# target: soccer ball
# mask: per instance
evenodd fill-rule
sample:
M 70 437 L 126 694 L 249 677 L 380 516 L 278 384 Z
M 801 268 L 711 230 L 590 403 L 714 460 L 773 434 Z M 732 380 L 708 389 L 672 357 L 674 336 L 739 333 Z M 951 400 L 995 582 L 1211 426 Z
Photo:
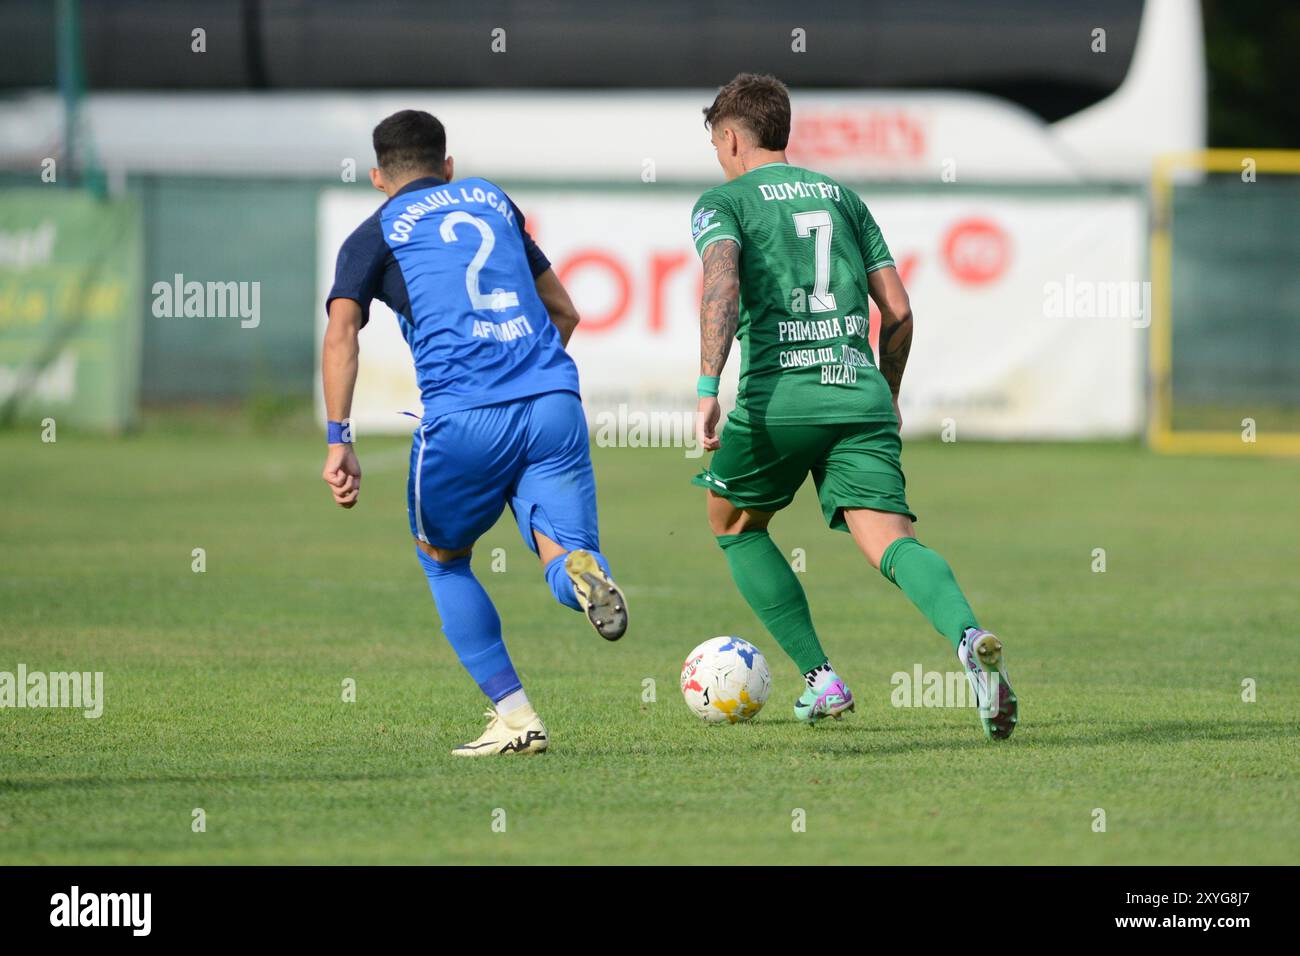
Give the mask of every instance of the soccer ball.
M 768 665 L 762 653 L 753 645 L 739 637 L 721 636 L 705 641 L 689 654 L 683 665 L 680 684 L 687 706 L 705 722 L 738 722 L 753 718 L 764 705 L 769 694 L 771 678 Z

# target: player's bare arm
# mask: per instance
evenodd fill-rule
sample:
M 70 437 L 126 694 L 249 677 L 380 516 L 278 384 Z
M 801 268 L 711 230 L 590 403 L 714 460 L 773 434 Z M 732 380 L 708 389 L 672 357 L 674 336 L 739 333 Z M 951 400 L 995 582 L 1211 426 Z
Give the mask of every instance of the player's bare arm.
M 879 338 L 880 371 L 888 384 L 894 401 L 895 413 L 899 413 L 898 398 L 912 340 L 913 322 L 909 298 L 895 267 L 889 266 L 868 273 L 868 293 L 881 311 L 881 324 Z
M 737 330 L 739 314 L 739 246 L 734 240 L 722 239 L 706 247 L 702 255 L 704 277 L 700 319 L 700 376 L 716 377 L 721 375 Z M 697 438 L 704 449 L 710 451 L 721 447 L 716 429 L 720 416 L 720 406 L 716 396 L 701 396 L 698 407 Z
M 576 309 L 567 291 L 552 269 L 548 269 L 536 278 L 535 283 L 538 294 L 546 308 L 550 318 L 560 334 L 562 344 L 566 347 L 580 320 Z
M 331 302 L 322 351 L 322 381 L 328 420 L 332 422 L 345 422 L 349 419 L 358 366 L 359 346 L 359 333 L 363 323 L 363 315 L 359 303 L 347 298 L 336 298 Z M 346 509 L 355 506 L 359 494 L 361 470 L 352 445 L 349 441 L 329 444 L 322 476 L 329 486 L 337 504 Z

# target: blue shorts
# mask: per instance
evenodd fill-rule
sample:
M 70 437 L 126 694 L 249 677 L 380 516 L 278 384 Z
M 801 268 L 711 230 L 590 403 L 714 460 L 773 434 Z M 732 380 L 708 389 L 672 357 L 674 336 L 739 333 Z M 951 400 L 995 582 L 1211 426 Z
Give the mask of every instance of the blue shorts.
M 422 423 L 414 434 L 408 488 L 408 508 L 412 535 L 433 546 L 453 551 L 469 547 L 495 524 L 506 505 L 510 505 L 524 542 L 536 553 L 534 529 L 567 549 L 599 550 L 595 483 L 591 464 L 587 425 L 580 399 L 573 392 L 557 391 L 509 402 L 452 412 Z

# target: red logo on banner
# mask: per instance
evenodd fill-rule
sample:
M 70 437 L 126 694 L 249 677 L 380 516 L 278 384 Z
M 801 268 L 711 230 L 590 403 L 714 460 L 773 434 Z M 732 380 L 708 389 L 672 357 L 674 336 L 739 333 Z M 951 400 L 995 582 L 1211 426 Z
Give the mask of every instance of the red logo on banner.
M 620 323 L 632 299 L 632 280 L 623 264 L 614 256 L 600 250 L 590 249 L 575 253 L 566 259 L 556 270 L 557 278 L 564 284 L 570 284 L 574 274 L 580 271 L 593 270 L 606 274 L 613 282 L 616 292 L 613 305 L 600 314 L 588 309 L 583 312 L 582 323 L 585 330 L 589 332 L 605 331 Z
M 788 155 L 796 163 L 861 159 L 895 161 L 918 161 L 926 152 L 924 125 L 917 117 L 901 110 L 854 110 L 799 110 L 793 116 Z
M 984 284 L 1000 278 L 1008 267 L 1011 253 L 1009 238 L 1001 227 L 989 220 L 978 218 L 971 218 L 959 222 L 950 229 L 943 243 L 943 255 L 949 270 L 960 283 L 971 285 Z

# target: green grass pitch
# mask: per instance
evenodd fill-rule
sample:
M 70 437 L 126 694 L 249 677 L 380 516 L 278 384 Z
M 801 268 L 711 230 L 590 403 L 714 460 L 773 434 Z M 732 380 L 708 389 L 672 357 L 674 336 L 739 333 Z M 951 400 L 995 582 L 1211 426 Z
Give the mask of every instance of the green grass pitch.
M 824 644 L 858 696 L 858 711 L 840 723 L 809 729 L 791 720 L 800 676 L 738 597 L 703 519 L 702 492 L 686 483 L 698 464 L 672 449 L 595 450 L 604 543 L 634 614 L 628 637 L 611 646 L 553 600 L 508 516 L 481 543 L 474 564 L 502 612 L 509 648 L 553 739 L 541 757 L 460 761 L 447 750 L 478 733 L 484 702 L 444 642 L 405 525 L 406 441 L 363 440 L 363 503 L 350 514 L 334 508 L 318 476 L 324 453 L 320 440 L 150 433 L 117 442 L 68 434 L 43 445 L 36 430 L 0 434 L 0 669 L 104 671 L 106 704 L 99 720 L 66 710 L 0 709 L 0 863 L 679 863 L 729 866 L 776 863 L 1291 863 L 1300 851 L 1300 703 L 1296 462 L 1159 458 L 1133 446 L 917 444 L 904 453 L 920 537 L 948 557 L 983 622 L 1003 636 L 1024 714 L 1011 742 L 987 743 L 972 710 L 892 707 L 893 673 L 956 668 L 948 645 L 842 536 L 824 529 L 808 487 L 772 530 L 784 552 L 805 551 L 805 583 Z M 681 659 L 701 639 L 728 632 L 755 640 L 773 665 L 773 697 L 752 725 L 706 726 L 687 712 L 676 685 Z M 206 549 L 206 572 L 191 570 L 193 548 Z M 505 571 L 491 572 L 492 549 L 503 548 Z M 192 831 L 193 810 L 204 809 L 206 832 Z M 1095 548 L 1105 548 L 1106 571 L 1093 572 Z M 346 678 L 356 681 L 356 702 L 342 700 Z M 1255 681 L 1257 701 L 1242 701 L 1245 679 Z

